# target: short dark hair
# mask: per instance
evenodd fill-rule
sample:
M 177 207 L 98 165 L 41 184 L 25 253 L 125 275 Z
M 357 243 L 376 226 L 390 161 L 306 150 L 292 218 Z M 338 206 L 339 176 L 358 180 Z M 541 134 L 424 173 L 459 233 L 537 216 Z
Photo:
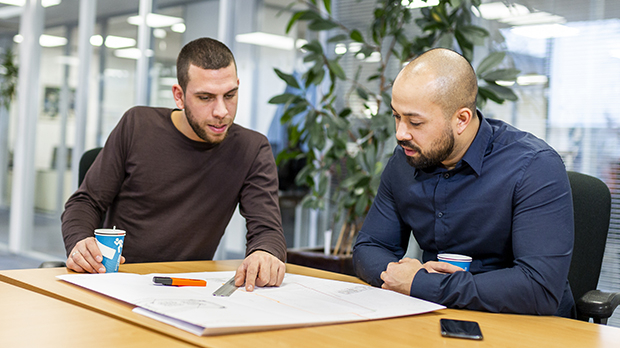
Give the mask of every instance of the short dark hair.
M 236 65 L 234 57 L 232 53 L 228 47 L 220 41 L 210 38 L 205 37 L 194 40 L 185 45 L 181 50 L 177 59 L 177 80 L 184 92 L 189 81 L 189 75 L 188 73 L 190 64 L 199 67 L 203 69 L 216 70 L 228 67 L 231 63 Z

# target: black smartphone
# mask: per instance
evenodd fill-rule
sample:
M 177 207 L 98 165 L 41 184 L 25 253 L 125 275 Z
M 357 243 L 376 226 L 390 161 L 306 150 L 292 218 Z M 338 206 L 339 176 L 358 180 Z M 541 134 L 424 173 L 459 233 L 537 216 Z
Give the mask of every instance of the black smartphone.
M 481 330 L 477 322 L 472 321 L 468 321 L 447 319 L 440 319 L 441 332 L 442 336 L 448 337 L 465 338 L 478 340 L 482 340 L 483 338 Z

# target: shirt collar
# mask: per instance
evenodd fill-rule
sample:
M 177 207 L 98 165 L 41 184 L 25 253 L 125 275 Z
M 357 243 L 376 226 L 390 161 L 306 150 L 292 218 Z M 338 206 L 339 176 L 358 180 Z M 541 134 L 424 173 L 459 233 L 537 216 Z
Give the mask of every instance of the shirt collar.
M 475 171 L 478 176 L 481 174 L 483 159 L 487 152 L 491 150 L 492 127 L 478 109 L 477 114 L 480 121 L 480 125 L 476 136 L 463 157 L 460 162 L 465 162 Z
M 461 168 L 466 162 L 479 177 L 481 175 L 482 165 L 484 156 L 492 149 L 491 139 L 493 133 L 491 125 L 487 121 L 479 110 L 476 111 L 480 121 L 480 125 L 477 134 L 462 159 L 456 165 L 455 169 Z M 427 172 L 427 175 L 446 171 L 446 169 L 436 167 Z M 424 170 L 415 169 L 414 177 L 418 177 L 419 174 L 424 173 Z

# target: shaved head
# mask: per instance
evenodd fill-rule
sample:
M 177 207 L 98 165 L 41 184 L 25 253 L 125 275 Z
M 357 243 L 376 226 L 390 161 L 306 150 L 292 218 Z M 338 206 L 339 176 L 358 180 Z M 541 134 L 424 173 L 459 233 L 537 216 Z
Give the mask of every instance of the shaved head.
M 428 51 L 415 58 L 399 73 L 394 83 L 394 90 L 406 91 L 411 84 L 425 84 L 424 90 L 432 102 L 441 107 L 445 115 L 449 116 L 459 109 L 465 107 L 470 109 L 475 115 L 478 87 L 475 72 L 470 64 L 463 56 L 449 49 L 437 48 Z

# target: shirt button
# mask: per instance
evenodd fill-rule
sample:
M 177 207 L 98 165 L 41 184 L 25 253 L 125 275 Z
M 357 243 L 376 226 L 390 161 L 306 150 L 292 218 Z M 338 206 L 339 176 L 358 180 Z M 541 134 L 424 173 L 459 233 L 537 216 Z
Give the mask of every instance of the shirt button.
M 443 212 L 440 212 L 436 215 L 441 218 L 444 214 Z
M 450 176 L 450 174 L 448 173 L 446 173 L 443 175 L 445 179 L 448 179 Z

